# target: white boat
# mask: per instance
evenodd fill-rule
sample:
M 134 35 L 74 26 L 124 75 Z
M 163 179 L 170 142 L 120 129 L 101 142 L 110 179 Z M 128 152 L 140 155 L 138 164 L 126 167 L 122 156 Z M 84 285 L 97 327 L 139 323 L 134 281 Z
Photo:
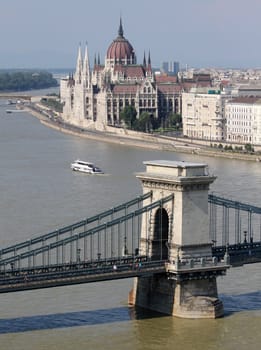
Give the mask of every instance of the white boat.
M 92 174 L 103 174 L 103 171 L 92 163 L 90 162 L 83 161 L 79 160 L 75 160 L 71 165 L 71 169 L 75 171 L 77 171 Z

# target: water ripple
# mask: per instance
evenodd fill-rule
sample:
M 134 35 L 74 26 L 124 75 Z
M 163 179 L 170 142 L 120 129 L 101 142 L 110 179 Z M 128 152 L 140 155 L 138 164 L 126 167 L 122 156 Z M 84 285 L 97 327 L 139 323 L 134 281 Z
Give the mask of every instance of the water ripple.
M 225 312 L 226 314 L 231 313 L 246 311 L 261 310 L 261 291 L 257 291 L 255 292 L 237 295 L 220 295 L 220 299 L 223 301 Z

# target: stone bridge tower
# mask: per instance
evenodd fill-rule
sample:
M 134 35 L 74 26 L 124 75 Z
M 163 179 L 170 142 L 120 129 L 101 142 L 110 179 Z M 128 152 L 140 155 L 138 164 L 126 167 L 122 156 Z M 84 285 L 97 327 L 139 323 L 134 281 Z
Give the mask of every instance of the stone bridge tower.
M 142 221 L 140 245 L 140 254 L 148 255 L 152 260 L 166 260 L 166 273 L 136 278 L 133 289 L 130 295 L 130 303 L 139 306 L 175 316 L 191 318 L 215 318 L 223 315 L 223 304 L 218 298 L 216 276 L 224 274 L 229 266 L 227 262 L 218 262 L 216 258 L 212 256 L 212 243 L 209 236 L 208 198 L 209 186 L 216 178 L 208 174 L 207 164 L 201 164 L 178 161 L 166 161 L 160 160 L 144 162 L 146 166 L 146 172 L 137 174 L 142 183 L 144 194 L 152 190 L 152 198 L 147 199 L 144 206 L 173 194 L 173 199 L 159 207 L 153 209 L 149 216 L 144 214 Z

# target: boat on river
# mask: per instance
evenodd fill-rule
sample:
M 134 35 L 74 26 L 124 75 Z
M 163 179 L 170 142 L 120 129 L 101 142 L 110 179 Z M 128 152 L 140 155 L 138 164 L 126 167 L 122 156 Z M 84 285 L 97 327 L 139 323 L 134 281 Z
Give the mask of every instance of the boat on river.
M 92 163 L 90 162 L 82 161 L 78 159 L 79 160 L 75 160 L 71 165 L 71 169 L 74 171 L 77 171 L 86 173 L 91 174 L 103 174 L 104 172 L 98 167 Z
M 10 114 L 13 113 L 17 113 L 24 112 L 24 110 L 19 110 L 13 109 L 15 110 L 9 109 L 8 110 L 7 108 L 6 113 Z

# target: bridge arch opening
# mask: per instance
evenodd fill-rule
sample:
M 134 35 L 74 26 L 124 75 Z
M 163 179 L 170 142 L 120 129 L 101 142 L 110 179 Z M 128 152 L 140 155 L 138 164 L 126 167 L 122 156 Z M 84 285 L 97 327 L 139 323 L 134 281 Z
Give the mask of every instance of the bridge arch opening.
M 158 208 L 155 214 L 155 219 L 153 236 L 152 245 L 152 259 L 155 260 L 168 260 L 168 246 L 169 224 L 169 219 L 167 211 L 163 208 Z

